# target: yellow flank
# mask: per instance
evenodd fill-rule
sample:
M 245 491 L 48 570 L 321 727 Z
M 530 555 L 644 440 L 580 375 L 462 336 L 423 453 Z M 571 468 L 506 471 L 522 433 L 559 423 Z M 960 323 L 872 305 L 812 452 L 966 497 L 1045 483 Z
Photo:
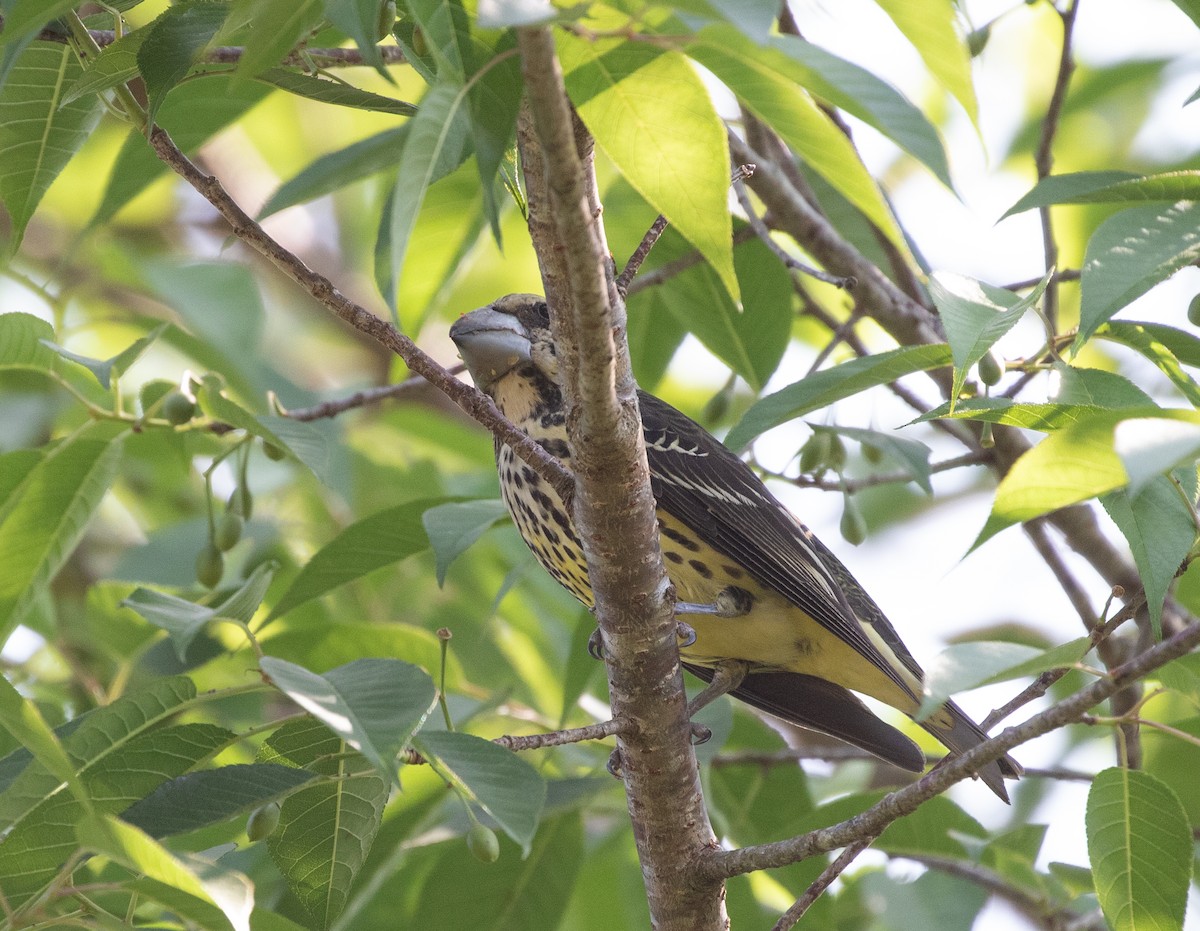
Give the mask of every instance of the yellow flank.
M 725 659 L 743 659 L 765 670 L 777 670 L 813 675 L 875 698 L 910 714 L 917 709 L 913 699 L 872 663 L 778 593 L 759 584 L 728 558 L 712 549 L 689 532 L 682 523 L 660 510 L 658 514 L 665 567 L 681 601 L 703 604 L 713 604 L 721 592 L 731 585 L 746 591 L 754 598 L 748 613 L 740 616 L 686 615 L 680 618 L 696 631 L 696 642 L 680 650 L 684 660 L 709 667 Z M 891 659 L 891 650 L 879 641 L 881 656 Z M 920 695 L 920 682 L 909 676 L 916 693 Z

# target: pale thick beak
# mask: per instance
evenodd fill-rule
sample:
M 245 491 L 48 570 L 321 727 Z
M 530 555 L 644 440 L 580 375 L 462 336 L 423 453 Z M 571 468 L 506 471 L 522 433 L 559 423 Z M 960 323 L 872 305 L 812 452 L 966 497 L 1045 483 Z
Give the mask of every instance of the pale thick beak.
M 485 391 L 496 381 L 521 363 L 531 358 L 531 343 L 525 328 L 515 316 L 486 307 L 465 314 L 450 327 L 450 337 L 455 343 L 477 387 Z

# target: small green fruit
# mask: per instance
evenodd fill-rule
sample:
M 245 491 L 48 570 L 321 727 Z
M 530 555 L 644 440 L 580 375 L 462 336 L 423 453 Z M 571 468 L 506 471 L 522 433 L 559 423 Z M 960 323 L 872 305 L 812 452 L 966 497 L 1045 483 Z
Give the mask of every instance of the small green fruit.
M 832 434 L 824 430 L 816 430 L 801 448 L 799 465 L 802 472 L 811 474 L 826 468 L 829 458 Z
M 871 465 L 878 465 L 885 459 L 885 454 L 882 448 L 869 442 L 863 442 L 861 446 L 863 458 Z
M 847 451 L 845 445 L 840 436 L 833 433 L 829 433 L 830 441 L 829 451 L 826 463 L 831 470 L 839 473 L 844 469 L 847 458 Z
M 493 863 L 498 859 L 500 852 L 499 842 L 494 832 L 482 824 L 475 822 L 467 835 L 467 845 L 472 854 L 480 861 L 486 863 Z
M 1196 326 L 1200 326 L 1200 294 L 1196 294 L 1192 299 L 1189 304 L 1187 315 L 1189 322 Z
M 844 499 L 844 509 L 840 524 L 840 531 L 844 539 L 853 545 L 858 546 L 866 539 L 867 533 L 866 521 L 861 511 L 851 495 L 847 494 Z
M 196 577 L 200 584 L 210 589 L 214 588 L 219 584 L 224 573 L 224 562 L 222 554 L 210 541 L 201 551 L 196 562 Z
M 251 842 L 256 842 L 264 839 L 271 835 L 279 824 L 280 816 L 280 805 L 276 802 L 271 802 L 253 810 L 247 818 L 246 833 Z
M 989 387 L 994 386 L 1002 379 L 1005 371 L 1004 363 L 992 348 L 977 363 L 978 376 L 981 382 Z
M 226 511 L 217 525 L 214 536 L 214 544 L 219 551 L 225 552 L 233 548 L 241 539 L 244 527 L 244 519 L 238 514 Z
M 196 403 L 180 391 L 173 391 L 164 398 L 161 409 L 163 417 L 170 423 L 177 426 L 185 424 L 192 420 L 196 412 Z
M 280 461 L 286 458 L 286 452 L 278 446 L 265 440 L 263 443 L 263 451 L 266 457 L 273 461 Z
M 381 4 L 377 24 L 376 37 L 377 41 L 381 41 L 389 36 L 395 24 L 397 16 L 397 5 L 395 0 L 387 0 L 387 2 Z
M 981 425 L 980 438 L 980 446 L 985 449 L 990 449 L 994 447 L 995 443 L 993 431 L 993 426 L 991 422 L 986 421 Z
M 227 511 L 238 515 L 246 519 L 252 516 L 253 503 L 251 494 L 245 485 L 239 485 L 227 501 Z
M 977 57 L 983 52 L 990 38 L 992 24 L 989 23 L 984 26 L 970 32 L 967 37 L 966 42 L 970 56 Z

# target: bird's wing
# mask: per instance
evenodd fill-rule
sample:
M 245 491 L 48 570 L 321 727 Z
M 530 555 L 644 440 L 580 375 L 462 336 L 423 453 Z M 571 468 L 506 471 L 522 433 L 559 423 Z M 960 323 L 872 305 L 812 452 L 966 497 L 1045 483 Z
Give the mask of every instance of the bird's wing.
M 777 592 L 863 656 L 911 695 L 911 684 L 896 666 L 897 662 L 919 680 L 922 671 L 884 615 L 837 559 L 777 501 L 747 465 L 691 419 L 659 399 L 641 392 L 640 403 L 653 487 L 659 506 L 692 529 L 708 545 L 737 563 L 761 584 Z M 869 624 L 893 656 L 886 656 L 862 625 Z

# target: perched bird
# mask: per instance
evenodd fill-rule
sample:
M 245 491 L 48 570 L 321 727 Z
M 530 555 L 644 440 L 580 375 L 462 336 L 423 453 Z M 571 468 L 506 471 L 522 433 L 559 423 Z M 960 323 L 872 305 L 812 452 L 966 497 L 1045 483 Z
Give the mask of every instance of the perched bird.
M 749 672 L 731 694 L 755 707 L 794 724 L 834 736 L 905 769 L 920 772 L 925 759 L 915 742 L 874 715 L 853 692 L 863 693 L 913 716 L 921 701 L 923 672 L 883 613 L 842 563 L 785 509 L 747 465 L 695 422 L 657 397 L 638 392 L 665 567 L 685 610 L 710 612 L 687 614 L 695 639 L 680 645 L 684 666 L 707 681 L 724 661 L 742 660 Z M 569 467 L 570 459 L 556 354 L 545 300 L 535 295 L 513 294 L 459 318 L 449 332 L 477 386 L 491 397 L 506 417 Z M 521 535 L 544 567 L 586 606 L 594 605 L 585 560 L 571 517 L 554 490 L 499 440 L 496 452 L 502 495 Z M 920 724 L 951 750 L 966 751 L 987 737 L 952 701 Z M 1003 779 L 1019 776 L 1020 767 L 1007 756 L 984 767 L 978 775 L 1001 799 L 1008 801 Z

